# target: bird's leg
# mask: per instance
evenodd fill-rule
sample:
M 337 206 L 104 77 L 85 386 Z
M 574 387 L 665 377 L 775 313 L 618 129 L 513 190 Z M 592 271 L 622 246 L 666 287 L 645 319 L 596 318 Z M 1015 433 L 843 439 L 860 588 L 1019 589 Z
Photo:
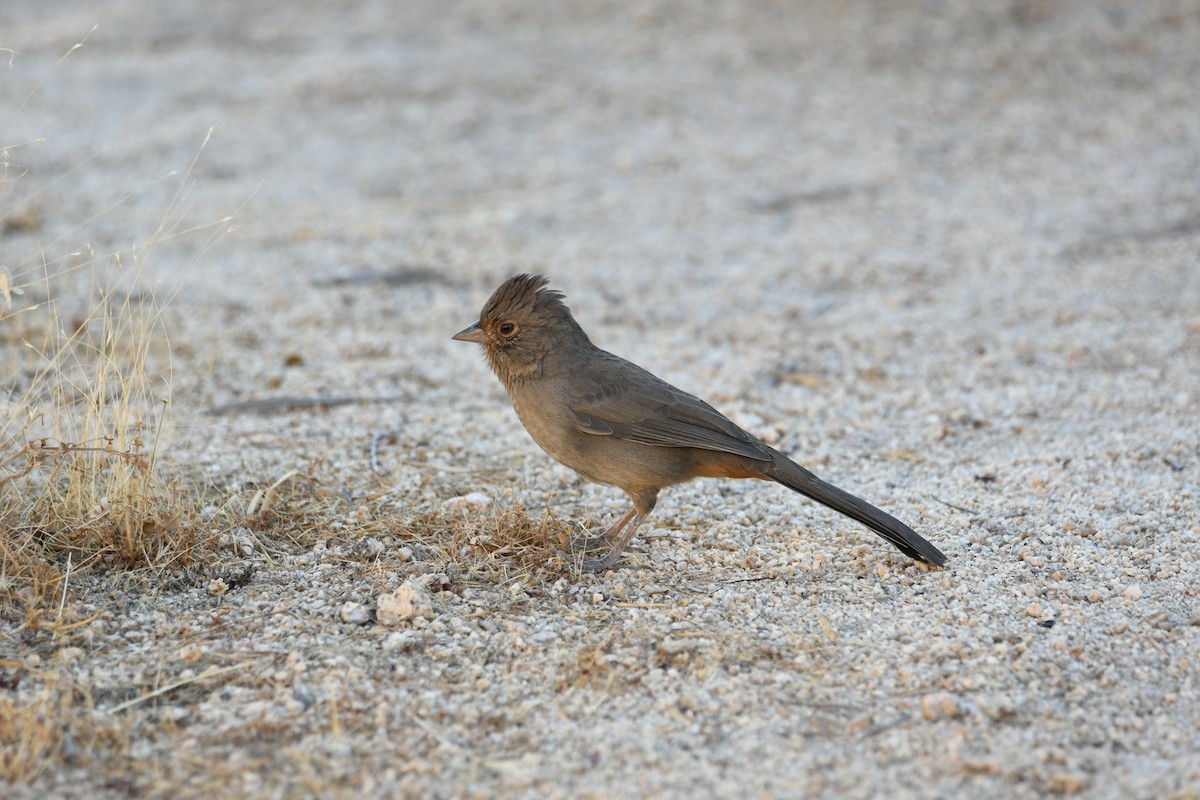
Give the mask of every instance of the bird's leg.
M 571 548 L 573 552 L 591 553 L 600 549 L 609 538 L 622 529 L 636 513 L 636 509 L 631 507 L 628 511 L 617 520 L 612 526 L 602 533 L 592 536 L 582 526 L 578 526 L 580 533 L 572 537 Z
M 606 541 L 615 536 L 616 540 L 607 554 L 601 558 L 591 558 L 585 557 L 582 562 L 582 568 L 587 571 L 594 572 L 602 571 L 615 565 L 621 554 L 631 541 L 637 530 L 650 512 L 639 512 L 635 505 L 619 519 L 599 539 Z

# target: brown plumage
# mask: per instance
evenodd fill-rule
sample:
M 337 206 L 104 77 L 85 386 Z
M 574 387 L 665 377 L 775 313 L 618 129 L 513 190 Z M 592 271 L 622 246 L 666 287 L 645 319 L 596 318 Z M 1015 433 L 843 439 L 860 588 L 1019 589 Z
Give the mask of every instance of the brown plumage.
M 623 488 L 634 504 L 600 539 L 607 551 L 603 557 L 583 561 L 589 570 L 612 567 L 656 502 L 660 489 L 699 477 L 753 478 L 776 481 L 867 526 L 910 557 L 940 567 L 947 559 L 938 549 L 895 518 L 819 478 L 742 429 L 699 398 L 682 391 L 629 362 L 594 346 L 562 300 L 562 293 L 545 288 L 548 280 L 539 275 L 521 274 L 504 282 L 484 305 L 479 321 L 452 338 L 482 344 L 488 363 L 506 388 L 518 416 L 532 437 L 551 456 L 590 480 Z

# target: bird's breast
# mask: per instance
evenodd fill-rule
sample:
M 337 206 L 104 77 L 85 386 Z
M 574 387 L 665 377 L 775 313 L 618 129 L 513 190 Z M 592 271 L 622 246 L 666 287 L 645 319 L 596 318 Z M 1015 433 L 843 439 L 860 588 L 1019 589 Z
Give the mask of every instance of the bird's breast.
M 573 416 L 565 399 L 548 390 L 544 382 L 537 381 L 510 388 L 510 395 L 514 409 L 526 430 L 538 445 L 552 457 L 574 469 L 582 472 L 577 438 L 583 435 L 577 430 Z

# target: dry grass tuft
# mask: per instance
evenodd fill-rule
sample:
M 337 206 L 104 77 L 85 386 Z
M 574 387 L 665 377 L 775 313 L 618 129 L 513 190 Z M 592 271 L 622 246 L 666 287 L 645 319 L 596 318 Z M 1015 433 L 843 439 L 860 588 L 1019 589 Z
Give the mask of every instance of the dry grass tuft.
M 25 699 L 14 699 L 0 693 L 0 781 L 27 784 L 52 765 L 72 757 L 100 751 L 109 756 L 122 747 L 122 739 L 111 724 L 97 721 L 93 716 L 90 699 L 81 686 L 54 673 L 38 675 L 44 683 Z
M 46 568 L 68 552 L 78 561 L 101 555 L 121 565 L 158 567 L 187 560 L 196 543 L 190 527 L 182 524 L 183 513 L 176 488 L 156 477 L 156 456 L 169 402 L 170 363 L 160 316 L 154 301 L 106 293 L 81 316 L 65 310 L 86 300 L 65 291 L 62 303 L 53 298 L 59 275 L 42 279 L 36 287 L 44 299 L 21 306 L 0 324 L 22 323 L 17 333 L 0 345 L 0 374 L 10 376 L 0 403 L 0 526 L 11 532 L 0 543 L 0 604 L 24 606 L 26 612 L 52 599 L 57 583 Z
M 21 703 L 0 695 L 0 779 L 12 782 L 29 782 L 51 763 L 58 760 L 62 751 L 65 733 L 60 722 L 70 716 L 68 695 L 45 688 L 29 702 Z
M 570 523 L 558 520 L 548 511 L 537 517 L 531 517 L 521 505 L 495 511 L 490 518 L 484 517 L 482 528 L 471 527 L 469 518 L 465 515 L 461 518 L 473 533 L 471 540 L 473 555 L 486 563 L 504 559 L 525 570 L 541 569 L 561 558 L 568 547 L 573 527 Z
M 393 524 L 391 533 L 399 539 L 417 546 L 423 551 L 425 560 L 443 563 L 466 581 L 502 585 L 520 581 L 529 586 L 540 586 L 547 577 L 556 577 L 569 565 L 564 553 L 568 550 L 573 524 L 556 519 L 549 511 L 534 518 L 520 504 L 508 508 L 483 511 L 466 508 L 424 512 Z
M 125 251 L 98 255 L 86 242 L 88 221 L 60 236 L 40 230 L 55 221 L 29 204 L 43 192 L 41 188 L 18 197 L 16 187 L 32 174 L 10 163 L 11 146 L 0 144 L 0 236 L 6 237 L 5 262 L 0 265 L 0 620 L 4 620 L 3 645 L 16 645 L 16 657 L 0 660 L 0 781 L 25 785 L 66 764 L 106 764 L 127 745 L 116 722 L 96 716 L 87 687 L 55 672 L 38 670 L 36 657 L 21 656 L 25 644 L 40 638 L 19 635 L 39 629 L 58 636 L 89 625 L 101 613 L 83 614 L 73 605 L 76 573 L 103 568 L 163 571 L 187 565 L 202 553 L 198 502 L 205 487 L 182 486 L 164 476 L 158 460 L 170 437 L 172 358 L 162 312 L 172 298 L 157 295 L 146 262 L 164 241 L 191 248 L 193 262 L 229 231 L 228 220 L 201 226 L 184 225 L 191 168 L 181 177 L 178 191 L 154 231 Z
M 191 258 L 196 259 L 228 231 L 227 220 L 209 226 L 187 227 L 182 224 L 190 168 L 156 230 L 124 254 L 97 255 L 89 246 L 71 249 L 65 238 L 81 235 L 76 229 L 59 241 L 67 255 L 51 260 L 38 240 L 23 239 L 32 252 L 12 267 L 0 266 L 0 531 L 0 615 L 17 615 L 33 622 L 48 615 L 49 605 L 64 598 L 63 565 L 68 562 L 162 569 L 183 565 L 195 557 L 199 541 L 194 523 L 196 502 L 158 470 L 158 453 L 168 429 L 172 378 L 171 353 L 159 299 L 144 277 L 148 258 L 163 241 L 207 233 Z M 20 218 L 26 207 L 8 197 L 24 174 L 6 163 L 0 186 L 0 205 L 14 209 L 2 219 Z

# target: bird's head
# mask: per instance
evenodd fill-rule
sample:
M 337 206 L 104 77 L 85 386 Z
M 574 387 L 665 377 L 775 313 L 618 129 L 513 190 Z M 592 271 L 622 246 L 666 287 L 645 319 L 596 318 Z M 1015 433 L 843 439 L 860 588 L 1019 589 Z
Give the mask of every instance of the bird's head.
M 544 276 L 533 274 L 520 274 L 507 280 L 496 290 L 483 307 L 479 321 L 453 336 L 455 340 L 473 342 L 482 345 L 490 365 L 505 385 L 539 376 L 547 357 L 556 351 L 588 340 L 562 300 L 563 293 L 546 288 L 548 281 Z

